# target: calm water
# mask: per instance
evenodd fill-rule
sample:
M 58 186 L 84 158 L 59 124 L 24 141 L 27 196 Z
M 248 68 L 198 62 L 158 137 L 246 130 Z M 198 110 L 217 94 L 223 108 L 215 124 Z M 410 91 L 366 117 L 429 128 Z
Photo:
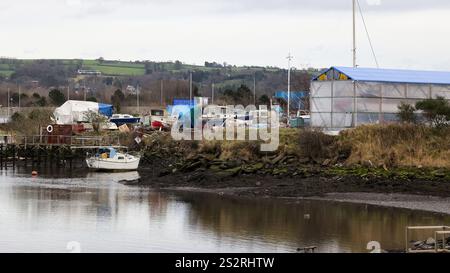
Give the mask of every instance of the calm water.
M 384 249 L 401 249 L 404 245 L 404 228 L 408 225 L 425 225 L 450 223 L 450 217 L 431 213 L 368 206 L 309 201 L 288 203 L 286 201 L 237 199 L 208 194 L 155 192 L 147 189 L 126 186 L 116 183 L 122 179 L 131 179 L 140 176 L 137 172 L 119 174 L 72 172 L 54 170 L 35 178 L 30 177 L 31 169 L 0 171 L 0 252 L 68 252 L 67 242 L 75 241 L 80 243 L 82 252 L 295 252 L 297 247 L 317 245 L 320 252 L 367 252 L 366 245 L 370 240 L 380 241 Z M 310 219 L 305 219 L 304 214 L 310 214 Z

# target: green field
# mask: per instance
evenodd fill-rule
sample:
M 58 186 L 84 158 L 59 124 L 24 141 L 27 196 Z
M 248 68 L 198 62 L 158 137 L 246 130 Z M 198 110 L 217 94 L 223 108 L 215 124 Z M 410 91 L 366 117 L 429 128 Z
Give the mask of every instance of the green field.
M 136 76 L 145 75 L 145 68 L 144 64 L 128 62 L 106 61 L 100 62 L 96 60 L 83 60 L 83 69 L 95 70 L 100 72 L 105 75 L 122 76 L 127 75 Z
M 95 70 L 100 72 L 106 76 L 140 76 L 145 75 L 145 64 L 142 62 L 103 60 L 104 61 L 96 60 L 66 59 L 57 59 L 58 62 L 66 66 L 71 66 L 81 64 L 81 68 L 87 70 Z M 274 68 L 252 67 L 229 67 L 225 68 L 219 67 L 207 67 L 200 65 L 183 64 L 178 65 L 174 62 L 158 62 L 159 69 L 174 73 L 186 73 L 190 71 L 196 71 L 211 72 L 225 69 L 230 72 L 235 73 L 253 73 L 257 71 L 275 72 L 279 69 Z M 12 75 L 17 67 L 23 64 L 28 64 L 37 60 L 26 59 L 24 60 L 14 60 L 11 62 L 7 61 L 0 63 L 0 75 L 4 77 L 8 77 Z
M 0 76 L 5 77 L 9 77 L 16 71 L 10 70 L 0 70 Z
M 14 67 L 10 67 L 12 66 L 8 64 L 0 64 L 0 76 L 5 77 L 10 77 L 14 72 Z

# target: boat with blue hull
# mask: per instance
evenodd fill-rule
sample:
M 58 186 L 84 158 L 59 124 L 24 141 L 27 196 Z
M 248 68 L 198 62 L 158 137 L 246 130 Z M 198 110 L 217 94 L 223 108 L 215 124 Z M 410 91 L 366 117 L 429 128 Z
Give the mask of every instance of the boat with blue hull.
M 126 114 L 115 114 L 110 118 L 110 122 L 114 123 L 118 126 L 120 126 L 126 124 L 133 124 L 140 123 L 141 119 L 141 118 Z

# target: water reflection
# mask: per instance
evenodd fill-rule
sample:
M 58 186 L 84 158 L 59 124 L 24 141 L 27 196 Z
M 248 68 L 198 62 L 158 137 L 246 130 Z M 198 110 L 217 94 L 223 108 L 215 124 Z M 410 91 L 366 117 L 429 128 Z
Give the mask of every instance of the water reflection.
M 192 193 L 172 193 L 156 192 L 141 188 L 124 186 L 116 182 L 123 179 L 135 179 L 139 177 L 139 173 L 87 173 L 80 170 L 70 173 L 41 171 L 40 177 L 32 178 L 28 169 L 14 171 L 0 171 L 0 252 L 66 252 L 66 244 L 70 241 L 79 241 L 84 252 L 293 252 L 298 247 L 315 245 L 323 252 L 366 252 L 365 246 L 370 240 L 380 241 L 384 248 L 395 249 L 404 247 L 404 228 L 408 225 L 429 225 L 449 223 L 450 217 L 428 213 L 368 206 L 307 201 L 303 202 L 291 202 L 271 200 L 255 200 L 221 197 L 216 195 Z M 308 220 L 305 214 L 311 215 Z
M 186 194 L 181 199 L 190 205 L 189 220 L 192 225 L 201 226 L 206 229 L 212 230 L 219 236 L 239 237 L 270 241 L 275 244 L 285 245 L 287 241 L 292 247 L 301 246 L 318 246 L 320 251 L 327 252 L 367 252 L 366 247 L 369 241 L 379 241 L 385 249 L 404 249 L 405 227 L 409 225 L 441 225 L 450 223 L 450 217 L 431 213 L 389 208 L 382 208 L 373 206 L 315 201 L 306 201 L 291 203 L 269 200 L 248 200 L 224 198 L 218 198 L 217 196 L 205 195 L 201 198 L 197 195 Z

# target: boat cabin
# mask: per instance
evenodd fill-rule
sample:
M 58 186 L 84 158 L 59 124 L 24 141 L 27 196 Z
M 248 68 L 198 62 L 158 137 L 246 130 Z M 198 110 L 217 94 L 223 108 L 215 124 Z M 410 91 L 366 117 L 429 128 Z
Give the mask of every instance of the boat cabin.
M 114 158 L 115 157 L 117 153 L 116 149 L 112 148 L 100 148 L 97 153 L 96 156 L 104 159 L 110 158 Z

